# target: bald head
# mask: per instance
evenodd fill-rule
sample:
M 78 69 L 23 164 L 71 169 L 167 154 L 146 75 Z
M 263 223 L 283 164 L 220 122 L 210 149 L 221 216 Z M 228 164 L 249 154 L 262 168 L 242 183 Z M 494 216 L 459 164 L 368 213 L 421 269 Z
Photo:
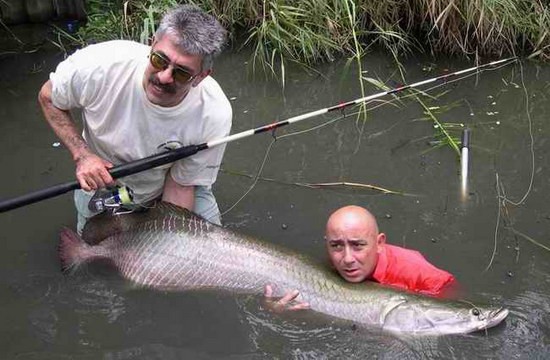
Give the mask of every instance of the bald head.
M 372 234 L 377 235 L 379 231 L 375 217 L 365 208 L 353 205 L 349 205 L 341 208 L 332 213 L 327 222 L 326 229 L 326 234 L 330 233 L 341 232 L 347 233 L 352 230 L 359 230 L 364 233 L 365 232 Z
M 345 280 L 356 283 L 371 278 L 376 268 L 379 254 L 383 249 L 385 242 L 385 234 L 379 232 L 375 217 L 367 209 L 357 206 L 346 206 L 334 212 L 329 218 L 327 222 L 325 234 L 327 251 L 332 265 Z

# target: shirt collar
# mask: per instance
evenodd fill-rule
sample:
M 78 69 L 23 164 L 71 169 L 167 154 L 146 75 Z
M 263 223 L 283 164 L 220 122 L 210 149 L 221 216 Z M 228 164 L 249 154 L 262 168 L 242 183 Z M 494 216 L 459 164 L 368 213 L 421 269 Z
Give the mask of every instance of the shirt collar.
M 386 251 L 386 247 L 384 246 L 383 246 L 380 253 L 378 255 L 378 259 L 377 264 L 374 271 L 372 275 L 372 279 L 379 283 L 383 281 L 387 272 L 388 262 Z

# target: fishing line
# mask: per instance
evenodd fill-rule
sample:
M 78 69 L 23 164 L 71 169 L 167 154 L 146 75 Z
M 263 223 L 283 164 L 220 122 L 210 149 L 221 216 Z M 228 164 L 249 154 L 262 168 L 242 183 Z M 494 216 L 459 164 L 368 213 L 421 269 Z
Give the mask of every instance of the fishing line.
M 428 92 L 436 89 L 468 78 L 474 76 L 478 76 L 480 72 L 497 70 L 510 64 L 510 62 L 505 62 L 502 64 L 496 65 L 491 68 L 480 70 L 478 72 L 466 74 L 459 77 L 455 77 L 450 80 L 446 80 L 442 83 L 433 86 L 421 91 L 412 87 L 408 89 L 413 93 L 398 97 L 393 93 L 394 98 L 389 100 L 374 99 L 355 105 L 359 107 L 364 108 L 352 113 L 342 115 L 306 129 L 279 135 L 268 145 L 266 152 L 256 174 L 253 178 L 253 182 L 238 200 L 237 200 L 228 208 L 221 213 L 222 217 L 232 210 L 253 190 L 260 178 L 270 152 L 277 139 L 283 139 L 291 136 L 303 134 L 319 129 L 346 118 L 355 116 L 363 112 L 372 111 L 382 106 L 386 105 L 412 97 L 418 96 L 419 93 L 425 96 L 429 96 Z M 368 109 L 367 106 L 374 102 L 380 102 L 380 103 Z M 360 132 L 360 137 L 363 132 L 360 128 L 356 130 Z M 364 127 L 366 120 L 362 122 Z M 276 129 L 272 129 L 274 134 Z M 354 153 L 358 150 L 357 148 Z
M 521 205 L 526 199 L 532 190 L 532 186 L 534 181 L 535 165 L 534 137 L 532 127 L 532 121 L 529 109 L 529 98 L 524 79 L 523 67 L 520 61 L 520 67 L 521 81 L 525 97 L 526 114 L 528 122 L 528 126 L 530 139 L 531 166 L 531 173 L 529 185 L 527 190 L 521 199 L 517 203 L 511 200 L 504 196 L 503 201 L 511 204 L 515 206 Z
M 515 202 L 508 198 L 504 190 L 504 185 L 499 178 L 498 171 L 495 173 L 496 177 L 496 184 L 498 209 L 495 230 L 493 250 L 490 261 L 484 271 L 485 272 L 490 268 L 496 255 L 498 240 L 498 230 L 500 226 L 501 213 L 506 207 L 506 203 L 509 203 L 515 206 L 521 206 L 527 198 L 531 191 L 534 180 L 535 168 L 535 162 L 534 139 L 532 128 L 532 120 L 529 108 L 530 105 L 528 92 L 525 84 L 523 68 L 521 62 L 519 62 L 520 68 L 520 76 L 522 87 L 525 97 L 526 116 L 528 121 L 528 125 L 530 140 L 531 168 L 530 180 L 529 185 L 525 193 L 519 201 Z M 517 250 L 519 247 L 519 243 L 516 238 Z M 519 249 L 516 258 L 516 262 L 518 260 L 519 254 Z M 511 227 L 513 232 L 516 230 Z
M 500 184 L 499 179 L 498 172 L 494 175 L 496 175 L 496 187 L 498 203 L 499 203 L 497 209 L 497 217 L 495 226 L 494 241 L 493 251 L 488 265 L 487 266 L 483 271 L 484 272 L 488 271 L 492 264 L 496 255 L 497 246 L 498 242 L 498 231 L 500 227 L 501 207 L 500 201 L 501 197 L 500 192 Z
M 260 164 L 259 168 L 256 174 L 253 178 L 253 182 L 240 198 L 227 209 L 220 214 L 223 216 L 227 214 L 241 202 L 253 189 L 259 180 L 264 167 L 267 161 L 270 152 L 272 147 L 278 139 L 281 139 L 286 137 L 308 132 L 325 126 L 329 124 L 333 123 L 346 117 L 346 115 L 342 115 L 342 116 L 332 119 L 326 122 L 308 129 L 278 136 L 273 138 L 267 148 L 263 159 Z M 355 112 L 349 115 L 355 115 L 360 113 L 360 111 Z
M 253 178 L 253 182 L 240 198 L 233 203 L 230 207 L 221 213 L 221 216 L 224 216 L 237 206 L 253 189 L 257 183 L 260 179 L 263 170 L 268 158 L 271 149 L 277 140 L 280 139 L 309 132 L 319 128 L 323 127 L 340 120 L 348 116 L 353 116 L 361 113 L 361 111 L 357 111 L 350 114 L 340 116 L 336 118 L 329 120 L 326 122 L 315 126 L 311 128 L 287 134 L 281 135 L 274 137 L 270 143 L 267 148 L 263 159 L 260 164 L 259 168 L 256 174 Z M 382 103 L 376 107 L 383 105 Z
M 220 214 L 223 216 L 233 209 L 236 206 L 250 193 L 257 183 L 263 170 L 264 166 L 265 165 L 271 149 L 277 140 L 277 138 L 274 138 L 268 146 L 265 153 L 264 157 L 261 163 L 256 175 L 253 179 L 253 181 L 249 188 L 244 193 L 237 201 L 226 210 Z

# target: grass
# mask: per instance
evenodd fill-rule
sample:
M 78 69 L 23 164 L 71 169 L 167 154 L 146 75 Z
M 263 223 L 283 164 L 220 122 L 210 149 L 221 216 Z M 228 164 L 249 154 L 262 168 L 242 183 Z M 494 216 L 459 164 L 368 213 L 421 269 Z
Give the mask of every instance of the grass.
M 89 21 L 79 34 L 85 42 L 95 42 L 118 38 L 148 42 L 163 12 L 177 3 L 194 3 L 217 17 L 230 32 L 233 43 L 239 46 L 247 46 L 253 49 L 253 67 L 276 74 L 284 81 L 285 67 L 287 63 L 298 63 L 310 68 L 317 62 L 330 61 L 337 57 L 344 56 L 357 60 L 372 46 L 384 47 L 395 59 L 414 51 L 422 51 L 434 53 L 458 54 L 476 59 L 487 56 L 495 57 L 522 53 L 546 59 L 550 54 L 550 5 L 541 0 L 386 0 L 239 0 L 227 1 L 205 0 L 182 1 L 170 0 L 88 0 Z
M 546 59 L 550 56 L 550 5 L 541 0 L 384 0 L 238 0 L 228 1 L 206 0 L 179 1 L 171 0 L 89 0 L 87 4 L 89 17 L 86 25 L 72 39 L 62 32 L 58 32 L 59 38 L 65 38 L 80 45 L 112 39 L 130 39 L 146 43 L 150 41 L 162 14 L 177 3 L 194 3 L 218 18 L 229 31 L 234 47 L 248 47 L 252 49 L 252 67 L 274 75 L 285 85 L 286 69 L 289 63 L 301 65 L 312 70 L 317 63 L 347 56 L 349 65 L 356 64 L 361 95 L 365 97 L 365 82 L 376 83 L 375 79 L 363 77 L 362 62 L 370 47 L 385 48 L 397 65 L 402 81 L 406 82 L 405 72 L 398 59 L 413 52 L 429 52 L 433 54 L 456 54 L 474 59 L 479 62 L 482 57 L 497 57 L 520 54 Z M 423 108 L 426 115 L 436 126 L 437 136 L 458 153 L 458 142 L 423 101 L 419 93 L 413 96 Z M 365 120 L 367 112 L 364 104 L 359 112 L 358 119 Z M 360 132 L 365 121 L 357 124 Z

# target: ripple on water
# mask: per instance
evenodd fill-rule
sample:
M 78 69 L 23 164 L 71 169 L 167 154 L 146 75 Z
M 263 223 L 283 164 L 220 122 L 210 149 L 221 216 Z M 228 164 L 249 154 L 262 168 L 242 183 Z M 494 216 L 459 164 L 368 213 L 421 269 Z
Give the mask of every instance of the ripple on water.
M 126 312 L 125 298 L 115 292 L 108 283 L 103 282 L 99 280 L 79 284 L 78 287 L 79 292 L 75 299 L 76 302 L 79 306 L 75 311 L 81 314 L 99 314 L 104 315 L 109 323 L 113 323 Z
M 33 332 L 41 341 L 48 343 L 54 343 L 56 339 L 58 332 L 58 326 L 59 318 L 56 311 L 50 307 L 46 304 L 43 304 L 36 307 L 32 308 L 28 315 L 28 320 L 32 326 Z
M 485 331 L 469 334 L 435 337 L 410 337 L 394 335 L 355 326 L 349 323 L 311 312 L 284 314 L 273 314 L 261 309 L 260 300 L 250 298 L 238 301 L 243 314 L 242 321 L 250 326 L 249 335 L 258 352 L 268 356 L 282 356 L 297 359 L 351 358 L 402 359 L 446 358 L 453 359 L 478 358 L 542 358 L 548 354 L 550 327 L 550 303 L 549 295 L 531 291 L 525 291 L 511 300 L 496 299 L 497 302 L 502 303 L 510 310 L 510 315 L 503 324 Z
M 268 356 L 298 359 L 332 359 L 336 358 L 357 359 L 363 359 L 367 357 L 373 359 L 403 359 L 440 358 L 442 354 L 440 342 L 442 338 L 432 338 L 412 339 L 393 335 L 376 330 L 364 328 L 353 324 L 312 312 L 306 312 L 287 314 L 274 314 L 262 309 L 258 299 L 237 300 L 242 311 L 243 315 L 242 321 L 247 323 L 250 327 L 249 335 L 258 352 Z
M 511 315 L 507 321 L 506 334 L 507 332 L 507 342 L 506 346 L 521 349 L 524 354 L 539 352 L 543 348 L 547 348 L 547 345 L 550 341 L 550 321 L 548 315 L 550 312 L 550 295 L 539 293 L 534 291 L 528 290 L 516 296 L 505 305 L 511 310 Z

